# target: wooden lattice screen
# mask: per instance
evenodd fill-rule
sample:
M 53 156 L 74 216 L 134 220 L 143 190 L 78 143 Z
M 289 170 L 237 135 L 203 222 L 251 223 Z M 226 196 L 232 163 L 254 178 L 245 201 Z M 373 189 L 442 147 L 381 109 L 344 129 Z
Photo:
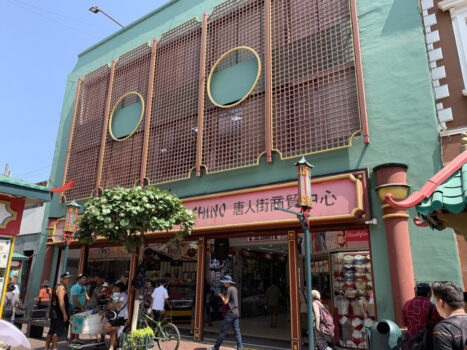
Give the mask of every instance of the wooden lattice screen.
M 71 146 L 68 157 L 65 178 L 66 181 L 72 180 L 76 183 L 71 189 L 66 192 L 66 200 L 82 199 L 91 197 L 92 193 L 95 189 L 102 132 L 104 126 L 105 104 L 109 85 L 110 73 L 110 66 L 104 66 L 86 75 L 83 80 L 78 96 L 77 106 L 74 117 L 74 125 L 71 137 Z
M 352 31 L 349 0 L 309 0 L 305 1 L 287 0 L 272 0 L 272 46 L 273 106 L 273 147 L 281 153 L 282 157 L 286 158 L 348 146 L 353 135 L 360 130 L 360 125 L 352 35 Z
M 234 107 L 225 109 L 214 106 L 205 93 L 203 152 L 202 163 L 206 168 L 208 172 L 214 172 L 249 166 L 256 164 L 261 153 L 265 152 L 265 126 L 264 115 L 265 111 L 264 80 L 264 74 L 262 70 L 257 86 L 245 101 Z M 248 46 L 257 52 L 262 62 L 264 61 L 264 0 L 231 0 L 221 4 L 214 9 L 208 20 L 206 56 L 206 75 L 221 56 L 228 51 L 239 46 Z M 222 62 L 225 68 L 251 58 L 250 56 L 239 53 Z
M 101 182 L 101 187 L 105 189 L 117 186 L 132 187 L 140 178 L 143 147 L 144 127 L 144 110 L 143 112 L 143 120 L 134 134 L 124 141 L 117 141 L 112 138 L 109 131 L 107 131 L 102 173 Z M 119 99 L 123 96 L 131 92 L 137 92 L 143 97 L 144 103 L 146 103 L 151 59 L 151 49 L 148 44 L 144 44 L 133 50 L 120 56 L 116 65 L 113 79 L 111 100 L 110 105 L 112 110 Z
M 121 56 L 112 70 L 106 66 L 86 75 L 78 92 L 70 147 L 64 180 L 74 180 L 76 185 L 66 193 L 66 200 L 90 197 L 97 184 L 104 188 L 123 186 L 130 187 L 143 177 L 147 177 L 152 185 L 189 178 L 193 170 L 204 166 L 209 174 L 258 164 L 259 157 L 266 152 L 270 161 L 271 148 L 284 159 L 351 146 L 352 137 L 361 130 L 359 103 L 364 103 L 363 94 L 358 95 L 357 76 L 363 92 L 360 65 L 355 64 L 354 41 L 351 14 L 355 17 L 355 9 L 351 12 L 351 0 L 228 0 L 214 8 L 212 13 L 203 23 L 193 19 L 163 34 L 155 50 L 145 44 Z M 231 50 L 235 51 L 218 64 L 216 73 L 248 61 L 253 51 L 259 55 L 261 71 L 255 89 L 240 103 L 228 109 L 213 104 L 207 93 L 208 75 L 219 58 Z M 121 142 L 112 138 L 105 123 L 118 100 L 131 91 L 139 93 L 145 105 L 143 120 L 134 134 Z M 271 46 L 265 42 L 270 27 Z M 104 148 L 100 140 L 106 127 Z M 236 51 L 240 45 L 250 50 Z M 98 164 L 102 165 L 102 176 L 97 179 L 100 170 Z M 148 94 L 150 81 L 153 85 L 152 93 Z M 112 78 L 110 99 L 108 89 Z M 266 21 L 271 14 L 270 26 Z
M 156 65 L 154 79 L 154 88 L 152 104 L 147 172 L 146 176 L 152 184 L 175 180 L 189 177 L 191 171 L 195 165 L 196 155 L 197 121 L 198 115 L 199 71 L 201 36 L 201 23 L 194 19 L 162 35 L 156 51 Z

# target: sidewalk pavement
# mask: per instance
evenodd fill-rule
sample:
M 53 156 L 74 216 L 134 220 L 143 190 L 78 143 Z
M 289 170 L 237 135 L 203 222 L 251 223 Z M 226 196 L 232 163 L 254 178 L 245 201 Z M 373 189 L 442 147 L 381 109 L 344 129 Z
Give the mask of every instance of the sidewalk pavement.
M 194 343 L 196 342 L 184 341 L 182 340 L 180 343 L 179 350 L 203 350 L 211 348 L 213 344 Z M 38 350 L 44 350 L 45 340 L 29 338 L 30 343 L 31 345 L 31 349 Z M 69 350 L 71 349 L 66 342 L 59 342 L 58 346 L 58 350 Z M 86 347 L 87 350 L 102 349 L 106 349 L 107 347 L 100 346 L 96 346 L 95 348 L 90 347 Z M 232 348 L 222 346 L 220 350 L 232 350 Z M 105 343 L 108 344 L 108 336 Z

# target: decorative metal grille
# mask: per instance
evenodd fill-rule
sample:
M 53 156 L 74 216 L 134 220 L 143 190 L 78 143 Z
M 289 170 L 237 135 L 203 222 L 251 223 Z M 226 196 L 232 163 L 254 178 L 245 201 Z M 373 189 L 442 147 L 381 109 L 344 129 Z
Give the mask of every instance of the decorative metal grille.
M 196 159 L 196 150 L 199 85 L 199 71 L 201 36 L 201 23 L 193 19 L 163 34 L 156 50 L 156 63 L 150 129 L 148 162 L 146 175 L 152 184 L 176 180 L 189 177 L 190 172 L 195 165 Z
M 112 188 L 116 186 L 133 187 L 140 178 L 143 146 L 144 130 L 144 116 L 143 121 L 131 137 L 123 141 L 117 141 L 113 139 L 108 130 L 107 132 L 105 148 L 101 181 L 102 188 Z M 110 105 L 112 110 L 121 97 L 130 92 L 137 92 L 143 97 L 144 103 L 146 103 L 151 58 L 151 49 L 148 44 L 144 44 L 120 56 L 115 68 Z M 127 103 L 131 103 L 133 98 L 129 98 Z
M 72 142 L 69 157 L 66 176 L 66 181 L 72 180 L 76 183 L 71 189 L 66 192 L 66 200 L 82 199 L 90 197 L 95 188 L 97 177 L 98 162 L 104 121 L 105 105 L 108 90 L 110 75 L 110 67 L 104 66 L 86 75 L 83 80 L 78 98 L 74 127 L 72 131 Z
M 264 115 L 265 111 L 264 80 L 264 69 L 262 69 L 257 85 L 248 98 L 241 103 L 234 107 L 225 109 L 214 106 L 205 93 L 203 151 L 202 162 L 209 172 L 215 172 L 253 165 L 257 163 L 258 158 L 265 150 L 265 130 Z M 264 0 L 229 0 L 216 7 L 208 20 L 206 56 L 206 76 L 208 74 L 217 60 L 226 52 L 239 46 L 248 46 L 257 52 L 262 62 L 264 62 Z M 238 54 L 231 54 L 221 64 L 223 69 L 245 61 L 251 59 L 250 55 L 237 50 Z
M 305 1 L 285 0 L 272 0 L 272 57 L 273 95 L 273 139 L 274 147 L 285 158 L 349 146 L 353 135 L 360 130 L 360 123 L 355 72 L 349 0 L 309 0 Z

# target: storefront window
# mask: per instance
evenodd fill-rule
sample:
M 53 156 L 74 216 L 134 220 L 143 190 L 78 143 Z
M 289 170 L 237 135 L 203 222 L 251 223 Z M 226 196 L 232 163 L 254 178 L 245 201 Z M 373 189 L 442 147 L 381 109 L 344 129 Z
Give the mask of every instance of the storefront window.
M 168 292 L 173 308 L 166 313 L 167 317 L 171 318 L 174 323 L 190 321 L 192 314 L 192 309 L 194 305 L 196 286 L 196 275 L 198 248 L 197 243 L 193 242 L 188 243 L 172 244 L 161 244 L 163 243 L 150 244 L 144 251 L 144 258 L 143 262 L 146 282 L 150 281 L 153 287 L 157 287 L 160 279 L 166 279 Z
M 335 327 L 334 343 L 345 348 L 365 348 L 365 327 L 369 327 L 374 323 L 376 316 L 371 255 L 369 249 L 369 233 L 367 229 L 330 231 L 312 232 L 312 256 L 311 260 L 312 288 L 321 292 L 322 302 L 333 315 Z M 302 270 L 305 271 L 303 257 L 302 259 Z M 304 281 L 304 271 L 302 277 Z
M 101 248 L 90 248 L 89 250 L 87 267 L 86 271 L 89 276 L 97 276 L 101 277 L 107 281 L 113 282 L 119 280 L 124 280 L 125 277 L 128 277 L 130 264 L 130 255 L 124 247 L 103 247 Z
M 372 272 L 371 256 L 368 251 L 358 251 L 354 252 L 349 252 L 332 254 L 334 298 L 334 318 L 336 327 L 335 338 L 335 342 L 342 346 L 353 348 L 364 348 L 365 328 L 373 325 L 375 318 L 375 305 Z

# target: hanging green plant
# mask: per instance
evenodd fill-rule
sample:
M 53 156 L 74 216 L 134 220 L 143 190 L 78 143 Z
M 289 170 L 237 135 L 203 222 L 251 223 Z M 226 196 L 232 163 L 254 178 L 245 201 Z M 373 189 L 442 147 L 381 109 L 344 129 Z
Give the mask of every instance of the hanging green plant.
M 167 231 L 176 229 L 173 239 L 179 242 L 189 235 L 194 224 L 194 215 L 192 211 L 185 208 L 179 198 L 173 195 L 152 186 L 142 187 L 138 186 L 134 188 L 117 187 L 105 190 L 100 196 L 90 199 L 85 205 L 84 212 L 79 221 L 79 229 L 76 233 L 77 239 L 84 243 L 93 244 L 98 237 L 106 238 L 110 241 L 122 244 L 130 251 L 144 244 L 144 236 L 146 232 Z

